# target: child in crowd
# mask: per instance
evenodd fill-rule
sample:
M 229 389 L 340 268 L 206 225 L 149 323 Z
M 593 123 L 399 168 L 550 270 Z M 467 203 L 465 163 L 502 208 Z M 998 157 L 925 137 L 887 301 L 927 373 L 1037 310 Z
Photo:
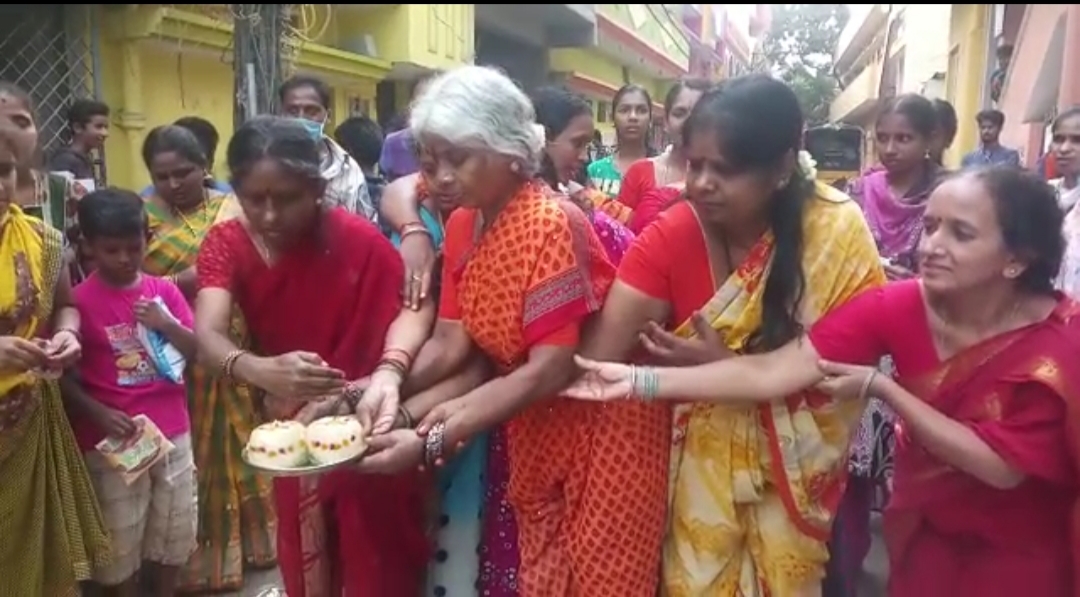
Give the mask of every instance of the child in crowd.
M 195 357 L 192 313 L 180 290 L 171 282 L 141 272 L 148 231 L 142 200 L 130 191 L 109 188 L 87 194 L 78 205 L 83 247 L 95 262 L 96 270 L 72 292 L 82 320 L 83 353 L 78 369 L 81 385 L 68 395 L 72 425 L 85 458 L 111 539 L 113 551 L 111 565 L 94 573 L 95 580 L 117 597 L 138 595 L 138 573 L 143 560 L 157 565 L 156 595 L 167 596 L 174 594 L 180 568 L 195 549 L 197 516 L 196 484 L 185 386 L 160 374 L 138 337 L 138 323 L 161 334 L 188 359 Z M 129 439 L 141 432 L 134 418 L 141 414 L 154 423 L 175 447 L 132 482 L 95 447 L 105 438 Z M 159 296 L 173 318 L 154 301 Z

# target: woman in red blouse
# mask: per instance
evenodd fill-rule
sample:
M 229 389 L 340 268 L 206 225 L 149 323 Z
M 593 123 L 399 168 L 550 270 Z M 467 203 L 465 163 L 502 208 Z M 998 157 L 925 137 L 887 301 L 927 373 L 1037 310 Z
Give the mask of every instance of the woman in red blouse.
M 668 91 L 664 101 L 664 115 L 667 133 L 673 144 L 669 149 L 657 156 L 640 160 L 631 165 L 624 174 L 617 200 L 632 209 L 637 209 L 648 191 L 654 188 L 682 182 L 686 175 L 686 154 L 683 146 L 681 129 L 697 101 L 712 85 L 707 79 L 690 78 L 678 82 Z
M 841 397 L 881 396 L 902 419 L 898 433 L 893 495 L 884 518 L 890 561 L 889 594 L 895 597 L 1010 597 L 1024 594 L 1069 597 L 1080 593 L 1080 410 L 1080 374 L 1074 364 L 1080 349 L 1080 306 L 1052 289 L 1063 253 L 1062 217 L 1052 190 L 1036 177 L 1008 167 L 967 172 L 937 187 L 928 201 L 920 258 L 921 277 L 867 291 L 813 324 L 806 336 L 770 353 L 728 359 L 697 367 L 653 369 L 581 360 L 588 373 L 567 394 L 592 400 L 627 397 L 696 399 L 731 404 L 733 400 L 773 403 L 773 410 L 793 407 L 776 398 L 813 387 Z M 886 354 L 893 356 L 898 375 L 895 382 L 872 367 Z
M 197 263 L 196 331 L 201 359 L 224 375 L 265 391 L 271 417 L 313 419 L 352 404 L 370 431 L 381 432 L 409 421 L 398 409 L 397 387 L 434 322 L 434 305 L 429 303 L 417 311 L 400 307 L 403 267 L 395 249 L 368 220 L 338 208 L 325 208 L 318 147 L 300 124 L 278 117 L 259 117 L 246 122 L 230 141 L 227 158 L 243 216 L 214 226 L 203 240 Z M 286 590 L 291 597 L 417 595 L 421 590 L 428 555 L 424 524 L 424 486 L 419 475 L 369 476 L 346 470 L 317 477 L 275 478 L 274 489 L 278 518 L 278 556 Z M 242 312 L 258 352 L 240 350 L 229 335 L 230 316 L 234 303 Z M 357 406 L 360 387 L 368 388 Z

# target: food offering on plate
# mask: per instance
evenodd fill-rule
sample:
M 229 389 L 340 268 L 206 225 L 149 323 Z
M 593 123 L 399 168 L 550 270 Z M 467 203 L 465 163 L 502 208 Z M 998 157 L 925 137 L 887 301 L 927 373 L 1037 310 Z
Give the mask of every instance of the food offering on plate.
M 333 416 L 316 420 L 307 426 L 306 433 L 306 438 L 308 449 L 313 461 L 317 464 L 327 465 L 342 461 L 352 460 L 360 456 L 366 449 L 366 444 L 362 427 L 357 419 L 353 416 Z
M 258 426 L 251 433 L 247 444 L 246 455 L 249 463 L 259 468 L 276 469 L 290 469 L 309 465 L 310 459 L 305 439 L 306 430 L 303 424 L 295 421 L 273 421 Z
M 247 463 L 253 467 L 272 474 L 288 476 L 314 474 L 327 471 L 356 460 L 363 454 L 367 447 L 363 427 L 354 416 L 331 416 L 318 419 L 306 426 L 297 421 L 274 421 L 258 426 L 253 430 L 243 454 Z

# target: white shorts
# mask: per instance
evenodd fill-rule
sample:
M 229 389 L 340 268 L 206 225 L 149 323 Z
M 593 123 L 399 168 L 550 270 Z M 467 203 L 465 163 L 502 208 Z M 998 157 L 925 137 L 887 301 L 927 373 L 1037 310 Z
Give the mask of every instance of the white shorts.
M 109 586 L 121 584 L 135 574 L 144 560 L 168 566 L 183 566 L 197 547 L 197 483 L 190 434 L 186 433 L 169 440 L 176 446 L 165 457 L 129 486 L 120 474 L 97 450 L 85 453 L 85 459 L 111 541 L 112 557 L 109 565 L 94 572 L 94 581 Z

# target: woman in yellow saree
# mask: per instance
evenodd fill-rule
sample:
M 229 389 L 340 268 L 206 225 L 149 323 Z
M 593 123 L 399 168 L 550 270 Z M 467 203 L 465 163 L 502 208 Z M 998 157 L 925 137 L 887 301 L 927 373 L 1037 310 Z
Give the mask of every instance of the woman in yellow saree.
M 78 582 L 89 579 L 92 568 L 105 563 L 110 546 L 80 452 L 66 418 L 57 381 L 42 371 L 55 371 L 79 357 L 78 314 L 70 305 L 70 279 L 64 266 L 61 233 L 24 213 L 13 201 L 16 190 L 16 149 L 8 132 L 0 129 L 0 479 L 0 573 L 0 595 L 55 597 L 72 597 L 78 594 Z
M 269 482 L 244 465 L 239 454 L 257 420 L 249 390 L 216 375 L 193 363 L 186 374 L 199 488 L 199 545 L 182 573 L 181 588 L 182 592 L 235 590 L 242 587 L 244 566 L 263 568 L 272 566 L 276 561 L 275 538 L 276 521 Z M 196 257 L 204 236 L 214 224 L 237 216 L 240 212 L 235 196 L 210 189 L 205 184 L 207 163 L 193 134 L 178 126 L 154 128 L 144 144 L 144 156 L 156 191 L 145 201 L 151 232 L 143 269 L 154 275 L 172 277 L 187 295 L 193 290 Z M 239 346 L 247 336 L 242 319 L 236 314 L 231 329 Z
M 625 258 L 584 354 L 612 360 L 628 356 L 639 339 L 650 362 L 690 364 L 722 359 L 733 353 L 767 350 L 798 336 L 802 327 L 867 287 L 884 282 L 874 245 L 857 206 L 836 190 L 813 183 L 812 165 L 797 163 L 803 121 L 795 95 L 784 84 L 762 75 L 734 79 L 700 98 L 684 128 L 689 159 L 685 200 L 670 207 L 642 233 Z M 669 523 L 664 545 L 661 593 L 673 597 L 745 597 L 818 595 L 828 556 L 826 545 L 833 513 L 841 492 L 850 428 L 862 411 L 858 404 L 833 402 L 810 395 L 796 395 L 775 407 L 729 407 L 691 403 L 676 405 L 671 456 Z

